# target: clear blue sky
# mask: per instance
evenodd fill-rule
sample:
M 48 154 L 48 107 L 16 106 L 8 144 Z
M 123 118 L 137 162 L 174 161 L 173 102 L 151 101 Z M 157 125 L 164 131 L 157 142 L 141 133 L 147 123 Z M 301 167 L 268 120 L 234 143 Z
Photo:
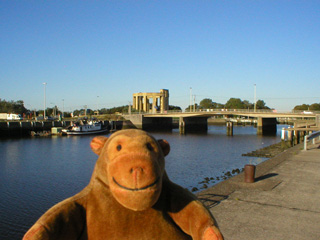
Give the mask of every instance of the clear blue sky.
M 44 1 L 0 0 L 0 77 L 1 83 L 0 98 L 14 101 L 23 100 L 27 108 L 43 109 L 44 87 L 43 82 L 47 82 L 46 91 L 47 107 L 57 106 L 62 108 L 63 98 L 65 110 L 81 109 L 85 105 L 92 109 L 125 105 L 132 101 L 132 94 L 138 92 L 158 92 L 162 88 L 170 90 L 170 105 L 175 105 L 185 108 L 190 104 L 190 86 L 198 104 L 203 98 L 211 98 L 214 102 L 223 103 L 232 97 L 254 102 L 254 84 L 256 84 L 257 99 L 263 99 L 267 106 L 280 110 L 291 110 L 295 105 L 316 103 L 320 103 L 320 1 L 245 0 L 233 1 L 212 0 L 204 1 L 179 0 L 161 1 L 118 0 L 110 1 Z

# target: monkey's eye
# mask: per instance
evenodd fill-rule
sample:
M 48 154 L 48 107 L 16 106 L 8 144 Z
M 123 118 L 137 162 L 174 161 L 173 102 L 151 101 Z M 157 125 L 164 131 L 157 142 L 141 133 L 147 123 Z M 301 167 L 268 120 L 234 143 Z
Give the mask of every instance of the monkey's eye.
M 146 144 L 146 145 L 148 149 L 148 150 L 153 151 L 154 150 L 153 146 L 149 143 Z
M 116 145 L 118 146 L 116 147 L 119 152 L 122 148 L 123 147 L 119 144 L 120 145 Z

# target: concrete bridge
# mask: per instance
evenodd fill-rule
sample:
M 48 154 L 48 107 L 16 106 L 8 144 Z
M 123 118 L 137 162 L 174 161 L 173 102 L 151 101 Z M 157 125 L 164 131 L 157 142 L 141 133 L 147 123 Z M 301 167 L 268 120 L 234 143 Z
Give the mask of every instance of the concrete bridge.
M 192 112 L 174 112 L 154 113 L 138 114 L 124 115 L 124 117 L 132 122 L 137 127 L 147 130 L 171 130 L 173 127 L 173 119 L 179 119 L 179 125 L 180 133 L 195 132 L 202 132 L 207 131 L 208 127 L 207 119 L 213 116 L 222 116 L 226 118 L 232 118 L 236 116 L 257 119 L 257 134 L 275 134 L 276 130 L 277 118 L 298 119 L 314 119 L 320 128 L 320 114 L 310 113 L 311 114 L 287 112 L 287 113 L 274 112 L 269 110 L 259 111 L 245 110 L 241 109 L 229 110 L 222 109 L 224 110 L 212 110 Z M 229 132 L 231 136 L 233 131 L 233 126 L 232 122 L 227 122 L 228 133 Z

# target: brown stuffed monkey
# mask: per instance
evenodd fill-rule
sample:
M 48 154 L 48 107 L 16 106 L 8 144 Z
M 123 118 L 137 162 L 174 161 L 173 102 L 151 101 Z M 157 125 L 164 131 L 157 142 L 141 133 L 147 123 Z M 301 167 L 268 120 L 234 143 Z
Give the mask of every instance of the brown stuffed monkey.
M 87 239 L 92 240 L 113 239 L 117 240 L 126 239 L 144 239 L 148 240 L 157 239 L 182 239 L 223 240 L 222 236 L 215 224 L 210 212 L 197 200 L 195 196 L 186 190 L 170 181 L 165 171 L 165 162 L 164 157 L 170 152 L 170 146 L 166 140 L 156 140 L 149 134 L 141 130 L 129 129 L 131 130 L 122 130 L 112 134 L 109 138 L 100 136 L 94 138 L 90 145 L 93 151 L 99 156 L 89 184 L 79 193 L 57 204 L 47 211 L 29 230 L 24 236 L 24 240 L 45 239 Z

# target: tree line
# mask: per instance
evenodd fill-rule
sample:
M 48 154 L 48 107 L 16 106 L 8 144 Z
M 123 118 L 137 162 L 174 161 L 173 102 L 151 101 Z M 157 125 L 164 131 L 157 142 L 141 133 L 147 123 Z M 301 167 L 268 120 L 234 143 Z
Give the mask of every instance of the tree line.
M 14 101 L 8 101 L 0 99 L 0 112 L 3 113 L 12 113 L 21 114 L 25 114 L 29 111 L 25 108 L 24 103 L 22 100 Z
M 320 111 L 320 103 L 314 103 L 310 105 L 308 104 L 304 104 L 295 106 L 294 109 L 295 110 L 300 110 L 315 111 Z
M 270 109 L 263 100 L 258 100 L 255 107 L 253 102 L 252 104 L 247 100 L 243 100 L 243 101 L 239 98 L 231 98 L 224 104 L 218 103 L 209 98 L 204 98 L 206 99 L 201 100 L 199 104 L 190 105 L 184 110 L 188 111 L 191 107 L 192 110 L 193 108 L 200 109 L 254 109 L 254 107 L 257 109 Z

